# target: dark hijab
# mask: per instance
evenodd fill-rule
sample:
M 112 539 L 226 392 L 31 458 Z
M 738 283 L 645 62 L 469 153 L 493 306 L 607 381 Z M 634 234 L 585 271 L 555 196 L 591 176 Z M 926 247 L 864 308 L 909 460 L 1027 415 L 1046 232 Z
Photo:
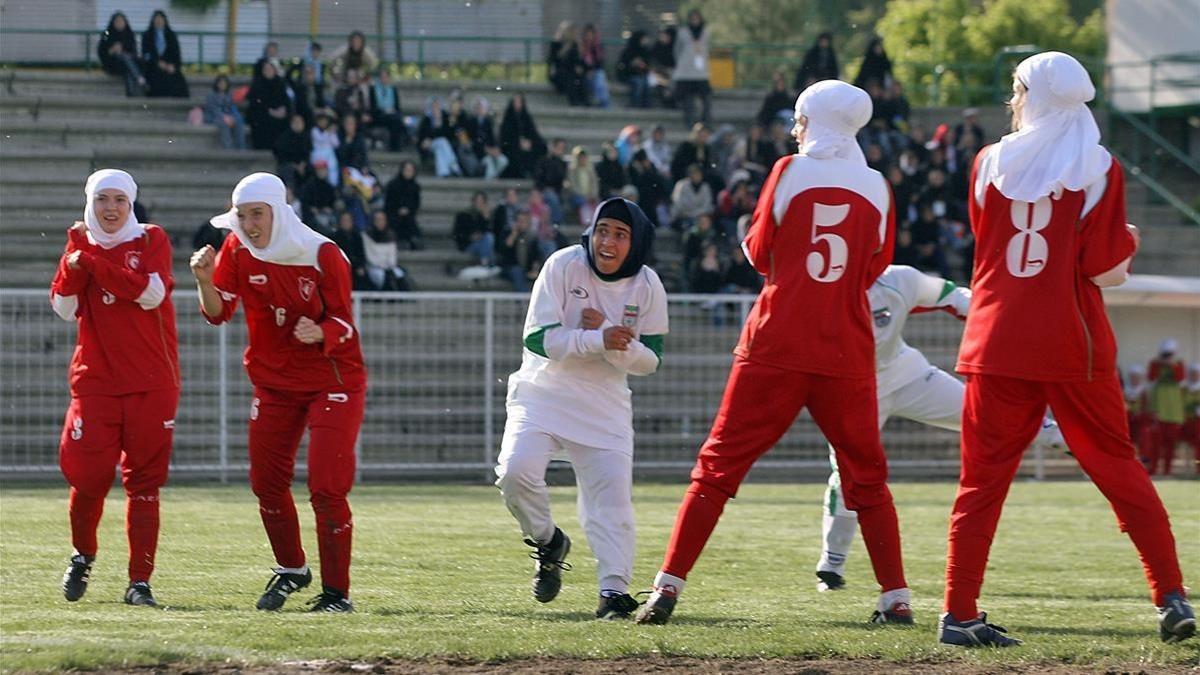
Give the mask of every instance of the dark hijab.
M 612 198 L 600 204 L 596 210 L 591 226 L 581 234 L 581 243 L 585 251 L 587 262 L 595 275 L 608 283 L 636 275 L 650 258 L 655 233 L 655 229 L 643 211 L 634 203 L 622 198 Z M 600 271 L 595 263 L 590 240 L 591 235 L 599 221 L 604 218 L 611 218 L 630 225 L 631 231 L 631 243 L 629 253 L 619 269 L 614 274 L 605 274 Z

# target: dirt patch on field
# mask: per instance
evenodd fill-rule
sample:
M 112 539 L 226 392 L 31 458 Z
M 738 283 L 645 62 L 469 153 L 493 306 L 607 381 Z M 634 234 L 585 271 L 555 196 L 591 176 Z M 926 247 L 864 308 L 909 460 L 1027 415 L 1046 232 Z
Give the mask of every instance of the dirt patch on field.
M 487 662 L 446 659 L 414 660 L 388 660 L 373 662 L 302 661 L 271 664 L 173 664 L 161 666 L 125 669 L 116 672 L 139 675 L 259 675 L 357 673 L 367 675 L 472 673 L 476 674 L 509 673 L 524 675 L 582 675 L 652 673 L 672 673 L 775 675 L 825 675 L 851 673 L 911 675 L 932 673 L 954 675 L 1016 675 L 1020 674 L 1059 675 L 1083 673 L 1112 675 L 1164 673 L 1195 673 L 1196 669 L 1185 666 L 1147 667 L 1143 665 L 1121 666 L 1075 666 L 1060 664 L 1040 664 L 982 665 L 962 663 L 898 663 L 866 659 L 821 660 L 781 659 L 710 659 L 656 656 L 618 659 L 596 659 L 550 658 Z

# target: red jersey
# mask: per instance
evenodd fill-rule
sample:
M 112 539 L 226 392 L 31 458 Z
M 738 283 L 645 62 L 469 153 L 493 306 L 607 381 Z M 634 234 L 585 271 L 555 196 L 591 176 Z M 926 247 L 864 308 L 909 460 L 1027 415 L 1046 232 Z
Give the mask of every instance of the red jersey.
M 894 218 L 890 189 L 880 174 L 864 165 L 842 160 L 820 160 L 794 155 L 778 159 L 762 190 L 743 247 L 754 268 L 766 276 L 765 284 L 746 321 L 735 354 L 754 362 L 820 375 L 853 378 L 875 377 L 874 341 L 867 289 L 891 261 Z
M 1113 269 L 1135 253 L 1135 242 L 1126 225 L 1123 170 L 1115 158 L 1106 176 L 1087 188 L 1044 197 L 1033 203 L 1009 200 L 992 183 L 980 184 L 980 167 L 993 145 L 979 152 L 972 173 L 969 213 L 976 240 L 972 301 L 956 369 L 962 374 L 986 374 L 1040 381 L 1087 381 L 1115 376 L 1116 342 L 1105 311 L 1101 290 L 1091 279 Z
M 170 296 L 173 286 L 171 245 L 165 233 L 158 225 L 147 225 L 141 236 L 110 249 L 105 249 L 90 242 L 83 227 L 73 227 L 68 232 L 68 241 L 50 288 L 52 305 L 57 313 L 65 319 L 78 321 L 77 343 L 69 368 L 70 391 L 73 397 L 101 395 L 116 396 L 181 387 L 175 314 Z M 80 250 L 79 269 L 71 270 L 66 263 L 67 254 Z
M 203 316 L 215 326 L 232 318 L 240 298 L 244 305 L 249 337 L 243 361 L 251 381 L 255 386 L 288 391 L 363 390 L 366 385 L 366 371 L 352 312 L 350 267 L 340 249 L 331 242 L 323 244 L 318 253 L 316 266 L 283 265 L 261 261 L 253 256 L 236 236 L 227 236 L 216 259 L 213 280 L 222 300 L 222 313 L 218 316 Z M 322 329 L 324 336 L 320 343 L 304 344 L 293 336 L 294 329 L 301 316 L 307 316 Z

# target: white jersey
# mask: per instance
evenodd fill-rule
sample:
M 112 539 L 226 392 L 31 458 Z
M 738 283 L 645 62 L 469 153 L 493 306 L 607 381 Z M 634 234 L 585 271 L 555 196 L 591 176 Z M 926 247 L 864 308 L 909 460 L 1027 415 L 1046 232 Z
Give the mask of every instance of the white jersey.
M 966 318 L 971 296 L 969 289 L 957 287 L 953 282 L 930 276 L 908 266 L 890 265 L 867 291 L 873 318 L 876 351 L 877 395 L 881 398 L 895 391 L 917 378 L 925 376 L 931 366 L 923 354 L 906 343 L 902 335 L 908 316 L 916 309 L 947 309 L 960 318 Z
M 656 371 L 661 360 L 663 337 L 668 331 L 667 296 L 659 278 L 651 268 L 644 266 L 634 276 L 612 282 L 601 281 L 589 266 L 583 246 L 577 245 L 557 251 L 548 259 L 534 285 L 523 332 L 525 346 L 521 368 L 509 376 L 507 408 L 509 422 L 529 421 L 541 429 L 573 442 L 592 447 L 632 451 L 633 441 L 631 394 L 626 375 L 647 375 Z M 603 329 L 617 324 L 631 328 L 635 337 L 625 352 L 604 350 Z M 602 312 L 607 321 L 599 330 L 581 329 L 582 311 L 588 307 Z

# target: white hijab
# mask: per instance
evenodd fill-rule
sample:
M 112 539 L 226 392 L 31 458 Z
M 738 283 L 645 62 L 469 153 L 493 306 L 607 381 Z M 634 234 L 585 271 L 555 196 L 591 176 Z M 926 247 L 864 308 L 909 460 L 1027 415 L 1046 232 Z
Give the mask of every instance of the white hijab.
M 802 115 L 808 119 L 805 141 L 799 148 L 798 154 L 818 159 L 841 158 L 865 165 L 866 161 L 855 137 L 859 130 L 869 122 L 873 111 L 873 106 L 868 94 L 862 89 L 838 80 L 826 80 L 811 85 L 800 94 L 795 105 L 795 115 L 797 119 Z
M 88 236 L 90 242 L 105 249 L 111 249 L 141 236 L 144 232 L 144 226 L 137 221 L 133 208 L 137 195 L 137 186 L 132 177 L 125 171 L 110 169 L 102 169 L 91 174 L 85 184 L 85 192 L 86 200 L 84 218 Z M 107 189 L 115 189 L 121 191 L 128 199 L 130 208 L 125 223 L 115 233 L 109 233 L 104 230 L 95 214 L 94 205 L 95 196 L 100 192 Z
M 239 181 L 232 194 L 233 209 L 214 217 L 209 221 L 214 227 L 232 230 L 252 256 L 265 262 L 290 266 L 317 266 L 318 253 L 321 245 L 332 242 L 305 225 L 286 202 L 286 189 L 282 181 L 273 174 L 261 172 L 248 175 Z M 270 240 L 264 248 L 258 248 L 252 243 L 239 223 L 237 216 L 237 205 L 261 201 L 271 206 L 273 223 Z
M 1006 135 L 985 158 L 983 186 L 990 183 L 1009 199 L 1034 203 L 1040 198 L 1064 190 L 1079 191 L 1094 183 L 1105 175 L 1111 166 L 1112 159 L 1108 151 L 1099 145 L 1100 131 L 1091 112 L 1085 104 L 1095 97 L 1095 89 L 1086 70 L 1076 59 L 1062 52 L 1044 52 L 1025 59 L 1016 68 L 1016 78 L 1027 90 L 1018 131 Z

